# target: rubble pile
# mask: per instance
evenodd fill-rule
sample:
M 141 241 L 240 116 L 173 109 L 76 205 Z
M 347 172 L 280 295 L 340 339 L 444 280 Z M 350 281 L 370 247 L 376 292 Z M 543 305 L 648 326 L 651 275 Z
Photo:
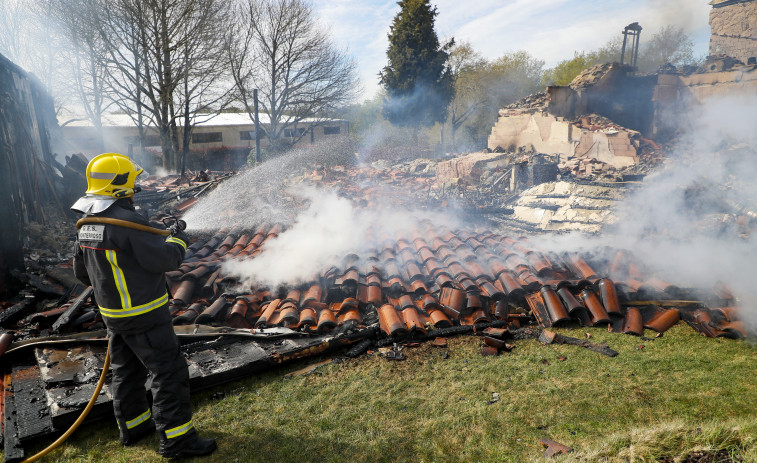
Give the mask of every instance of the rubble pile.
M 604 79 L 616 72 L 622 72 L 629 66 L 625 66 L 618 63 L 601 63 L 585 69 L 574 78 L 569 85 L 572 89 L 577 90 L 599 85 L 602 81 Z
M 549 99 L 546 92 L 541 92 L 529 95 L 499 110 L 499 116 L 503 116 L 541 111 L 546 111 L 548 106 Z
M 627 146 L 625 150 L 625 155 L 631 157 L 636 161 L 632 164 L 620 168 L 595 157 L 589 156 L 583 140 L 576 148 L 577 156 L 561 156 L 560 169 L 565 178 L 573 178 L 583 180 L 612 181 L 621 181 L 631 179 L 636 180 L 651 172 L 662 163 L 665 156 L 663 147 L 651 140 L 645 138 L 637 131 L 627 129 L 605 117 L 594 114 L 579 117 L 571 121 L 574 126 L 590 132 L 600 132 L 622 139 Z M 620 155 L 619 151 L 615 150 L 614 155 Z
M 580 183 L 557 181 L 538 185 L 523 191 L 513 205 L 513 215 L 499 220 L 513 227 L 518 227 L 526 231 L 540 230 L 557 232 L 580 231 L 587 233 L 598 233 L 604 228 L 614 223 L 617 219 L 614 213 L 615 206 L 627 196 L 630 187 L 621 183 L 610 183 L 602 184 L 595 182 Z

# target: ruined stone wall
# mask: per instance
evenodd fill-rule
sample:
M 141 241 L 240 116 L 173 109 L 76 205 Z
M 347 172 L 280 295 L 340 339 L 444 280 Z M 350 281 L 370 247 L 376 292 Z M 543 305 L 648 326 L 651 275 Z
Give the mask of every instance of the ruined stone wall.
M 711 37 L 709 51 L 710 55 L 717 55 L 724 54 L 738 59 L 746 63 L 753 57 L 757 57 L 757 1 L 751 0 L 736 2 L 731 0 L 714 3 L 710 15 Z
M 503 114 L 495 124 L 488 139 L 488 146 L 492 151 L 501 148 L 508 150 L 526 149 L 546 154 L 568 157 L 589 158 L 596 159 L 618 168 L 634 165 L 637 160 L 637 146 L 631 138 L 631 132 L 618 130 L 610 127 L 591 130 L 582 128 L 568 120 L 546 113 Z

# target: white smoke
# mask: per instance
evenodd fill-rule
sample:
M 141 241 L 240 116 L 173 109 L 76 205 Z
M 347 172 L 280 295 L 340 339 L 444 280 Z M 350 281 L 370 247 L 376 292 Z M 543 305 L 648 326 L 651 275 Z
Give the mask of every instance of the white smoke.
M 423 222 L 433 221 L 434 226 L 458 227 L 460 223 L 456 216 L 448 211 L 442 214 L 433 211 L 398 208 L 382 208 L 377 210 L 355 206 L 353 202 L 337 195 L 336 191 L 301 187 L 292 194 L 303 198 L 308 207 L 299 213 L 291 226 L 276 237 L 266 241 L 259 255 L 252 260 L 227 262 L 224 266 L 224 273 L 238 277 L 242 286 L 275 288 L 284 285 L 296 285 L 316 279 L 320 273 L 332 267 L 340 267 L 344 258 L 350 254 L 361 256 L 378 246 L 383 238 L 395 240 L 398 235 L 410 235 Z
M 629 196 L 618 209 L 619 220 L 599 238 L 574 235 L 560 237 L 542 245 L 562 250 L 582 248 L 590 253 L 608 245 L 612 249 L 627 249 L 655 275 L 679 287 L 696 288 L 708 291 L 721 281 L 733 291 L 747 323 L 757 327 L 757 287 L 754 283 L 754 267 L 757 257 L 757 133 L 757 97 L 753 95 L 735 95 L 707 100 L 701 107 L 695 107 L 688 116 L 691 122 L 691 130 L 683 135 L 663 169 L 646 177 L 643 185 Z
M 340 264 L 345 256 L 359 248 L 364 237 L 368 223 L 358 220 L 357 214 L 349 200 L 337 196 L 334 191 L 322 192 L 312 189 L 297 192 L 310 200 L 310 206 L 298 215 L 293 225 L 278 236 L 268 241 L 260 255 L 249 261 L 226 263 L 225 272 L 238 276 L 252 284 L 261 284 L 273 288 L 285 283 L 295 283 L 314 280 L 322 270 Z
M 336 186 L 329 186 L 329 180 L 308 184 L 309 174 L 325 172 L 318 167 L 344 159 L 345 149 L 325 146 L 314 149 L 299 149 L 267 161 L 224 182 L 190 209 L 184 217 L 190 232 L 217 230 L 222 227 L 239 230 L 252 231 L 264 223 L 280 223 L 286 228 L 277 237 L 266 240 L 255 259 L 227 263 L 223 271 L 238 278 L 243 286 L 276 288 L 282 285 L 294 285 L 312 280 L 322 272 L 334 266 L 339 267 L 345 257 L 352 253 L 362 256 L 379 246 L 383 240 L 409 235 L 428 226 L 455 228 L 460 227 L 459 210 L 448 207 L 443 210 L 425 209 L 423 204 L 414 204 L 405 190 L 364 178 L 353 177 L 348 180 L 358 193 L 347 191 L 341 194 Z
M 749 323 L 757 323 L 757 288 L 753 283 L 754 264 L 757 260 L 757 237 L 753 234 L 757 226 L 757 125 L 757 97 L 753 95 L 733 96 L 708 100 L 693 118 L 693 130 L 681 139 L 687 140 L 677 148 L 674 160 L 665 169 L 645 181 L 645 187 L 632 196 L 624 209 L 625 214 L 619 225 L 617 238 L 626 243 L 649 263 L 660 269 L 670 279 L 706 289 L 721 280 L 734 291 Z
M 340 139 L 343 143 L 321 143 L 315 147 L 293 149 L 286 153 L 272 158 L 252 168 L 245 169 L 234 177 L 225 181 L 217 188 L 202 197 L 201 201 L 190 209 L 184 218 L 187 223 L 188 230 L 216 230 L 221 227 L 237 227 L 253 229 L 264 222 L 277 222 L 288 225 L 293 223 L 299 205 L 290 194 L 286 194 L 290 186 L 300 181 L 296 178 L 311 171 L 319 166 L 335 164 L 349 156 L 346 139 Z M 218 211 L 224 211 L 221 216 Z

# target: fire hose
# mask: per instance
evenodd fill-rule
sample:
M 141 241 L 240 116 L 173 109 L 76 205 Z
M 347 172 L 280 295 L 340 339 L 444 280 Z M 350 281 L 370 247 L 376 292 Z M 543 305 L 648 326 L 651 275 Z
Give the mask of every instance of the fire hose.
M 85 408 L 77 419 L 69 428 L 66 432 L 46 448 L 34 455 L 22 461 L 22 463 L 30 463 L 38 460 L 54 450 L 69 438 L 86 418 L 95 404 L 107 377 L 107 373 L 110 366 L 110 356 L 111 346 L 109 340 L 105 358 L 103 368 L 94 392 Z M 79 220 L 76 225 L 78 229 L 87 224 L 109 224 L 165 236 L 171 235 L 177 231 L 185 229 L 187 223 L 174 217 L 168 217 L 162 222 L 170 228 L 165 230 L 118 219 L 99 217 L 86 217 Z
M 46 455 L 56 448 L 69 438 L 72 435 L 87 416 L 95 404 L 97 399 L 104 384 L 110 364 L 110 351 L 111 347 L 109 341 L 102 371 L 94 392 L 85 408 L 77 419 L 66 432 L 50 445 L 41 451 L 23 461 L 22 463 L 30 463 L 38 460 Z

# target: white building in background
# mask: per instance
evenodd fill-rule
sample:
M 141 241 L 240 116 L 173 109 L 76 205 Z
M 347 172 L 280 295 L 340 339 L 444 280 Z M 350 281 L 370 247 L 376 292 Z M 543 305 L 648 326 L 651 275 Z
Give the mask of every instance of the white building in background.
M 190 149 L 195 154 L 206 156 L 219 151 L 248 151 L 255 148 L 255 126 L 246 113 L 222 113 L 217 115 L 197 116 L 198 122 L 192 130 Z M 103 115 L 104 152 L 136 153 L 139 151 L 139 136 L 137 127 L 132 118 L 124 114 Z M 282 137 L 294 140 L 298 134 L 304 135 L 294 144 L 299 148 L 349 134 L 349 122 L 341 119 L 304 119 L 296 129 L 292 128 L 285 129 Z M 63 145 L 67 152 L 61 154 L 82 153 L 88 156 L 99 154 L 95 129 L 91 122 L 83 117 L 70 117 L 59 121 L 64 141 Z M 157 129 L 153 127 L 147 127 L 146 147 L 149 151 L 160 152 L 160 141 Z M 261 113 L 259 117 L 261 127 L 269 124 L 268 114 Z M 265 149 L 269 141 L 261 129 L 261 148 Z M 318 122 L 314 127 L 308 128 L 311 124 Z M 181 127 L 178 136 L 182 137 Z

